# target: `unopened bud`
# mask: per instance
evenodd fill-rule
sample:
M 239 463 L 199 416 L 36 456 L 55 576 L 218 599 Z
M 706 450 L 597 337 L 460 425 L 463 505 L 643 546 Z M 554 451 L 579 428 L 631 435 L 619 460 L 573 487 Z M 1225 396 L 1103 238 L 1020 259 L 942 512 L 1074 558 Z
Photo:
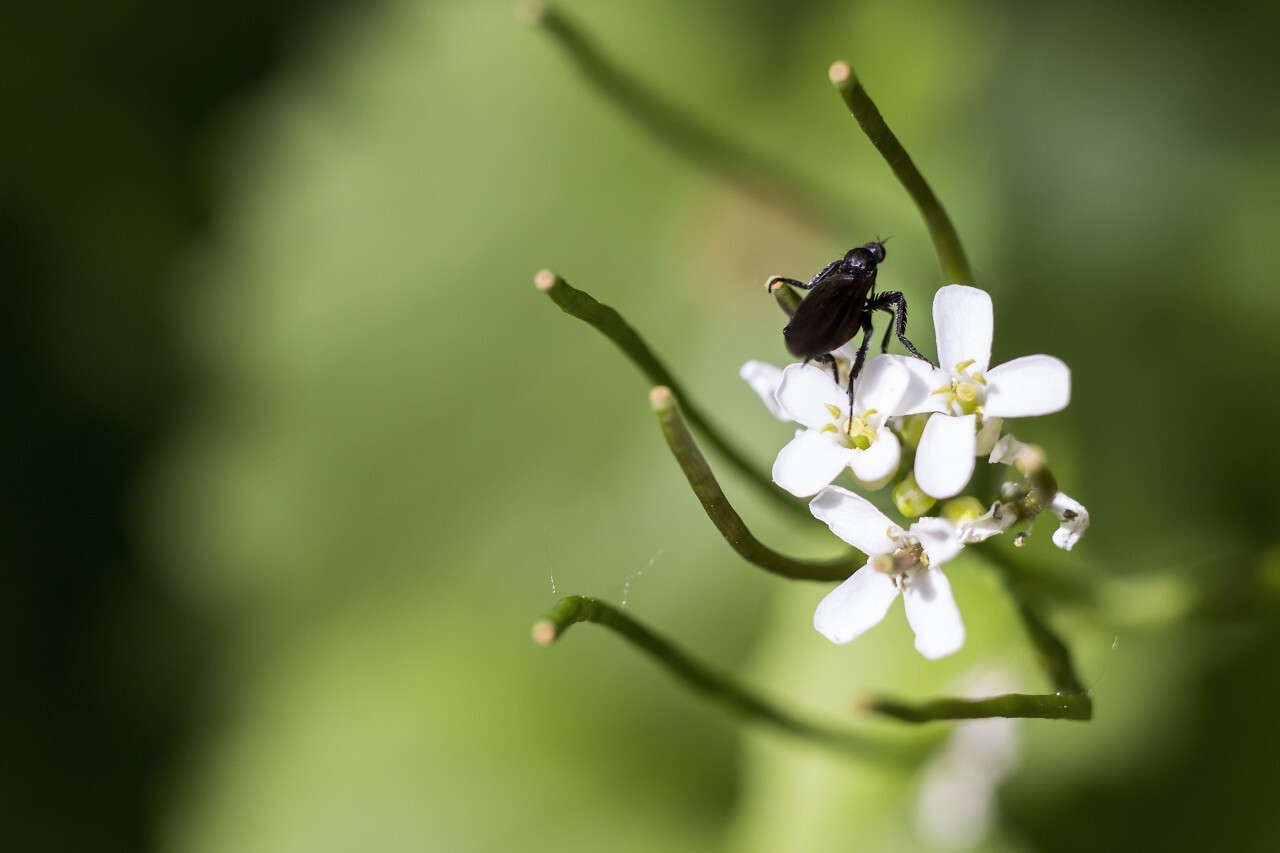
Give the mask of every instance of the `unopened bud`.
M 935 503 L 935 499 L 922 491 L 918 485 L 914 477 L 910 475 L 894 487 L 892 494 L 893 499 L 898 510 L 904 517 L 920 517 L 930 510 Z

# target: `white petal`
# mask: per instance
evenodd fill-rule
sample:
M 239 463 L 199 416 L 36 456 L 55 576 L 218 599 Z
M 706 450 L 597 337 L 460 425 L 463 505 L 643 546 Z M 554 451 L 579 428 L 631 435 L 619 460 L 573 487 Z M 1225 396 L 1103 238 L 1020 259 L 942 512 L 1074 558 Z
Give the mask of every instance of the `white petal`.
M 1090 523 L 1090 517 L 1085 507 L 1059 491 L 1049 507 L 1062 521 L 1059 528 L 1053 533 L 1052 540 L 1056 546 L 1065 550 L 1071 550 L 1083 535 Z
M 778 403 L 791 419 L 811 429 L 818 429 L 837 420 L 841 416 L 834 416 L 828 407 L 833 406 L 847 416 L 848 398 L 846 391 L 836 384 L 829 371 L 823 370 L 813 365 L 791 364 L 784 369 L 781 382 L 776 393 Z
M 1033 355 L 1016 359 L 993 368 L 986 373 L 987 390 L 984 414 L 996 417 L 1024 417 L 1042 415 L 1062 410 L 1069 403 L 1071 390 L 1070 371 L 1066 364 L 1056 357 L 1045 355 Z
M 868 565 L 861 568 L 828 595 L 819 603 L 814 616 L 814 627 L 832 642 L 843 644 L 851 641 L 882 620 L 899 592 L 889 575 L 876 571 Z
M 941 412 L 947 409 L 947 395 L 932 393 L 941 388 L 950 388 L 952 378 L 949 372 L 919 359 L 897 355 L 888 354 L 876 357 L 891 360 L 911 374 L 908 386 L 902 397 L 899 414 L 913 414 L 923 412 Z
M 926 424 L 919 443 L 914 470 L 917 483 L 926 494 L 938 499 L 953 497 L 965 488 L 974 470 L 976 441 L 975 426 L 976 417 L 972 415 L 955 417 L 934 413 Z
M 985 372 L 989 364 L 993 330 L 993 311 L 990 295 L 979 289 L 961 285 L 949 285 L 940 289 L 935 296 L 933 311 L 940 367 L 949 372 L 955 370 L 958 364 L 972 360 L 972 365 L 966 369 L 972 372 Z
M 744 364 L 740 371 L 739 375 L 761 398 L 771 413 L 781 421 L 791 421 L 776 399 L 776 392 L 781 382 L 783 370 L 773 365 L 753 360 Z
M 906 413 L 900 409 L 902 401 L 912 382 L 913 375 L 898 362 L 883 355 L 869 359 L 856 383 L 853 405 L 854 414 L 859 416 L 870 410 L 875 410 L 883 417 Z
M 855 451 L 840 444 L 833 433 L 810 429 L 800 433 L 779 452 L 772 470 L 772 479 L 780 486 L 797 497 L 806 497 L 814 494 L 824 486 L 830 484 L 849 463 Z
M 904 591 L 904 602 L 908 621 L 916 635 L 915 648 L 928 659 L 937 659 L 953 653 L 962 647 L 965 639 L 965 629 L 948 580 L 940 570 L 934 567 L 919 567 L 909 574 Z
M 872 483 L 882 480 L 895 472 L 900 462 L 901 452 L 899 440 L 887 426 L 881 426 L 877 431 L 877 439 L 865 450 L 859 451 L 852 456 L 849 465 L 855 477 L 865 483 Z
M 888 534 L 901 535 L 902 529 L 865 499 L 841 487 L 829 485 L 819 491 L 817 495 L 810 503 L 810 509 L 814 516 L 828 525 L 834 533 L 846 542 L 869 556 L 874 556 L 893 552 L 899 546 Z
M 928 517 L 920 519 L 911 525 L 907 532 L 920 543 L 929 557 L 931 566 L 937 567 L 954 558 L 961 552 L 963 546 L 955 528 L 945 518 Z

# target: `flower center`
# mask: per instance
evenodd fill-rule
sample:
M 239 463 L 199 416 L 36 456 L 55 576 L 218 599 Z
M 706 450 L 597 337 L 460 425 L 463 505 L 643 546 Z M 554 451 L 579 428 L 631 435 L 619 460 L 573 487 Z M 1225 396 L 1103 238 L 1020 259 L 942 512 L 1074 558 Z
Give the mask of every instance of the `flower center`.
M 845 447 L 866 450 L 875 442 L 877 433 L 871 419 L 878 411 L 873 409 L 865 411 L 859 416 L 854 415 L 842 420 L 842 412 L 838 407 L 828 404 L 827 408 L 832 418 L 832 422 L 823 427 L 821 431 L 835 433 L 840 443 Z
M 876 431 L 869 421 L 870 417 L 875 414 L 877 410 L 868 410 L 860 416 L 852 416 L 844 425 L 843 434 L 847 436 L 852 446 L 860 450 L 867 450 L 876 439 Z
M 981 414 L 982 408 L 985 399 L 986 379 L 980 372 L 967 372 L 974 363 L 973 359 L 956 365 L 952 378 L 949 384 L 935 390 L 931 394 L 947 396 L 947 408 L 950 414 L 957 416 L 976 414 Z
M 891 528 L 888 532 L 889 538 L 901 545 L 893 552 L 874 556 L 869 563 L 874 570 L 889 575 L 894 581 L 896 585 L 900 585 L 906 573 L 918 564 L 928 565 L 928 556 L 924 553 L 923 546 L 905 533 Z

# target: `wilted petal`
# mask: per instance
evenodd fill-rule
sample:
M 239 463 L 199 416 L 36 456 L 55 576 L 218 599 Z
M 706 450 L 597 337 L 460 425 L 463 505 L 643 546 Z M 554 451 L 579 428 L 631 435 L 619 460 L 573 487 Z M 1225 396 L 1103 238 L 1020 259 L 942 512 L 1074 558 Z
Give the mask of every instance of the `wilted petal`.
M 973 520 L 960 522 L 957 526 L 957 533 L 962 543 L 975 543 L 984 541 L 1007 530 L 1018 519 L 1018 515 L 1011 506 L 995 503 L 985 514 Z
M 993 310 L 990 296 L 983 290 L 961 285 L 949 285 L 940 289 L 934 297 L 933 312 L 940 367 L 947 371 L 954 371 L 959 364 L 972 360 L 973 364 L 966 369 L 972 372 L 984 372 L 988 368 L 993 334 Z
M 813 515 L 828 525 L 834 533 L 846 542 L 869 556 L 891 553 L 899 546 L 889 535 L 891 530 L 895 535 L 902 533 L 902 529 L 865 499 L 841 487 L 828 485 L 820 490 L 810 503 L 810 508 Z
M 916 636 L 915 647 L 925 658 L 937 659 L 953 653 L 962 647 L 965 639 L 965 629 L 947 577 L 936 567 L 920 567 L 910 572 L 904 590 L 904 600 L 907 619 Z
M 1017 440 L 1011 433 L 1001 436 L 993 446 L 990 453 L 989 461 L 994 464 L 1000 464 L 1013 465 L 1019 453 L 1026 450 L 1029 446 Z
M 855 453 L 850 460 L 849 466 L 857 479 L 865 483 L 874 483 L 888 477 L 896 471 L 901 457 L 900 441 L 886 425 L 877 429 L 877 438 L 868 449 Z
M 787 421 L 791 420 L 777 401 L 776 392 L 781 383 L 783 369 L 764 362 L 753 360 L 744 364 L 739 375 L 758 394 L 769 410 L 778 420 Z
M 920 519 L 911 525 L 908 532 L 921 544 L 929 557 L 930 565 L 936 567 L 956 557 L 961 551 L 963 546 L 955 528 L 944 518 L 928 517 Z
M 772 479 L 780 486 L 797 497 L 808 497 L 827 485 L 848 465 L 855 451 L 844 447 L 837 440 L 834 433 L 809 429 L 800 433 L 779 452 L 772 470 Z
M 926 494 L 938 499 L 953 497 L 965 488 L 974 470 L 976 440 L 974 415 L 955 417 L 934 413 L 926 424 L 919 443 L 914 470 L 917 483 Z
M 1083 535 L 1090 523 L 1090 517 L 1085 507 L 1059 491 L 1048 508 L 1061 519 L 1061 524 L 1051 537 L 1054 544 L 1065 550 L 1071 550 Z
M 782 380 L 775 395 L 781 408 L 791 419 L 812 429 L 818 429 L 839 419 L 838 415 L 833 416 L 829 406 L 847 414 L 848 394 L 835 382 L 830 373 L 813 365 L 792 364 L 783 369 Z
M 1042 415 L 1062 410 L 1069 403 L 1071 390 L 1070 371 L 1066 364 L 1056 357 L 1045 355 L 1032 355 L 1019 358 L 997 366 L 986 373 L 987 389 L 984 414 L 995 417 L 1024 417 Z
M 834 643 L 843 644 L 851 641 L 882 620 L 899 592 L 889 575 L 877 571 L 867 565 L 857 571 L 822 600 L 815 611 L 814 625 L 817 630 Z

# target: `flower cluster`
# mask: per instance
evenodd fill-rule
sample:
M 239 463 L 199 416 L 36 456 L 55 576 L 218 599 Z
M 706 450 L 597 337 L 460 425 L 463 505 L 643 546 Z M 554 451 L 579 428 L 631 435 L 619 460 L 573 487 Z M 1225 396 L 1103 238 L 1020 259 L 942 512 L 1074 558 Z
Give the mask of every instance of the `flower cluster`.
M 835 643 L 847 643 L 879 623 L 900 592 L 919 652 L 932 660 L 956 652 L 964 643 L 965 629 L 941 565 L 957 556 L 965 545 L 986 540 L 1048 509 L 1061 520 L 1052 542 L 1069 551 L 1090 524 L 1085 508 L 1058 490 L 1040 451 L 1005 432 L 1005 420 L 1049 414 L 1065 408 L 1070 398 L 1070 371 L 1059 358 L 1035 354 L 990 367 L 994 312 L 989 294 L 977 288 L 951 284 L 938 290 L 932 307 L 940 365 L 905 356 L 881 354 L 867 361 L 850 395 L 839 381 L 849 368 L 844 352 L 836 352 L 836 372 L 806 364 L 792 364 L 783 369 L 752 360 L 740 372 L 777 418 L 803 426 L 779 453 L 773 468 L 774 482 L 796 496 L 811 497 L 810 511 L 844 541 L 867 554 L 868 562 L 818 604 L 814 627 Z M 895 482 L 894 503 L 905 516 L 920 516 L 940 500 L 948 500 L 938 517 L 922 517 L 903 528 L 858 494 L 832 483 L 847 467 L 857 485 L 871 492 Z M 977 457 L 986 455 L 991 463 L 1007 465 L 1015 477 L 1002 483 L 991 502 L 960 496 L 973 478 Z M 915 451 L 911 471 L 902 464 L 904 444 Z M 1021 545 L 1025 530 L 1014 541 Z

